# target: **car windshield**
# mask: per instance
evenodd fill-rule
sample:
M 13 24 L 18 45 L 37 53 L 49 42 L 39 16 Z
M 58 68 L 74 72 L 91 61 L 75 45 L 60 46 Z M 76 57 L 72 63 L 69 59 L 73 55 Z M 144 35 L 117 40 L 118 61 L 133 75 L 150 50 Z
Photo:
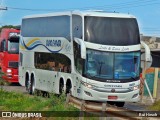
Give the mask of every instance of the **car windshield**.
M 115 53 L 98 51 L 89 49 L 87 49 L 87 56 L 85 61 L 84 74 L 86 77 L 102 81 L 106 81 L 107 79 L 114 80 L 135 80 L 138 76 L 139 78 L 140 53 L 140 52 L 119 53 Z
M 11 37 L 8 41 L 8 52 L 12 54 L 18 54 L 19 52 L 19 37 Z

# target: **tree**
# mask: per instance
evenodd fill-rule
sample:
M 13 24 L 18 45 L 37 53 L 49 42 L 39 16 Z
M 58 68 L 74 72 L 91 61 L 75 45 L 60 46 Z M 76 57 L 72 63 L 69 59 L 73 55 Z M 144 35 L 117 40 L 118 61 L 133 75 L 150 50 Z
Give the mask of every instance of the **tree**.
M 20 25 L 15 26 L 11 25 L 5 25 L 0 27 L 0 33 L 2 29 L 5 28 L 11 28 L 20 29 Z

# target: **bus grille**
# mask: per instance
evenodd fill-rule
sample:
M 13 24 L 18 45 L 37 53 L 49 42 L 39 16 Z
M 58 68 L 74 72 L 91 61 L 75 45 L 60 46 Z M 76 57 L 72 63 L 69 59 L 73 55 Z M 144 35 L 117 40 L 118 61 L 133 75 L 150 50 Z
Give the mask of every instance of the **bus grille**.
M 18 62 L 9 62 L 9 67 L 12 68 L 18 68 Z

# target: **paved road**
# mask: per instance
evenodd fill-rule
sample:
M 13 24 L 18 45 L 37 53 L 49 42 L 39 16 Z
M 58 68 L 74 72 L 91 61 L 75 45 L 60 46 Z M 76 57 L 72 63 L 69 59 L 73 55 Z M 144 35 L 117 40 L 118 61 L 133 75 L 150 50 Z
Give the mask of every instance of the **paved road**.
M 146 105 L 139 103 L 131 103 L 127 102 L 124 107 L 127 109 L 137 111 L 143 111 L 147 110 L 148 105 L 147 107 Z M 5 90 L 8 91 L 13 91 L 25 94 L 28 94 L 25 88 L 26 87 L 19 86 L 21 85 L 14 84 L 13 85 L 5 86 L 0 86 L 1 87 Z
M 22 93 L 28 94 L 27 93 L 27 92 L 25 88 L 26 87 L 21 86 L 18 84 L 12 84 L 14 85 L 9 85 L 5 86 L 7 85 L 3 86 L 5 85 L 1 86 L 0 87 L 1 88 L 5 90 L 10 92 L 11 91 Z
M 130 110 L 139 111 L 146 111 L 148 106 L 145 105 L 140 103 L 132 103 L 128 102 L 123 106 L 126 108 Z

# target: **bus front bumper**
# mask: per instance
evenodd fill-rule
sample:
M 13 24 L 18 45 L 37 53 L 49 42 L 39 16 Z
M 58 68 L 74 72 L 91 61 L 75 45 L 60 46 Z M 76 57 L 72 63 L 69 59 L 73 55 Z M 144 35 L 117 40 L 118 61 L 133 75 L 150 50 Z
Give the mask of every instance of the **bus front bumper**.
M 83 89 L 80 90 L 82 90 L 78 97 L 85 100 L 98 101 L 115 101 L 130 102 L 138 102 L 140 100 L 139 93 L 139 89 L 132 91 L 124 93 L 108 92 L 101 92 L 88 88 L 83 86 Z

